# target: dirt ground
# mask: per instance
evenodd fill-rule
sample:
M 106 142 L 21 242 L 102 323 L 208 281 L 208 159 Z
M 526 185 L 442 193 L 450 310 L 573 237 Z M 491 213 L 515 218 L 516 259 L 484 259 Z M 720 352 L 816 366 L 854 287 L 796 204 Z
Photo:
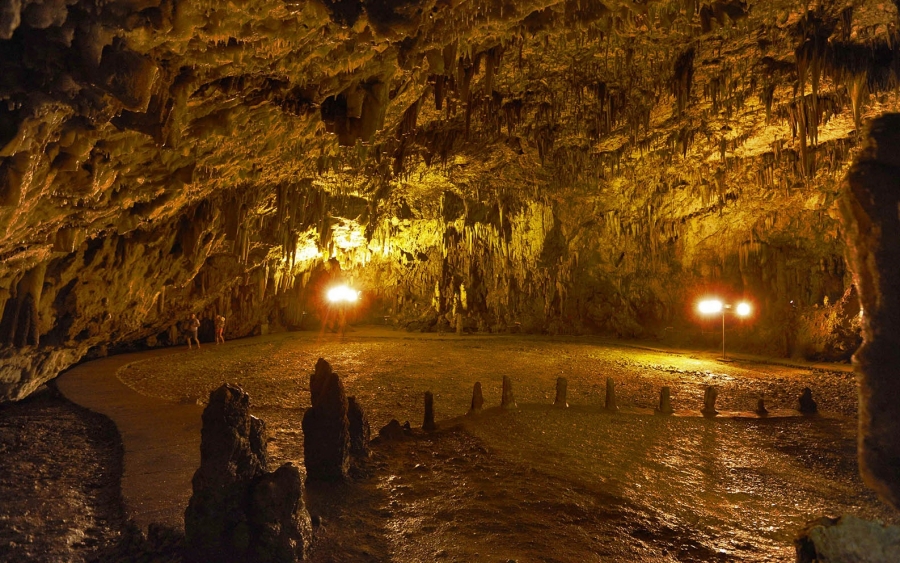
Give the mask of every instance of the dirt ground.
M 129 365 L 118 376 L 137 392 L 181 402 L 204 402 L 210 391 L 225 381 L 242 385 L 274 437 L 270 450 L 274 464 L 302 460 L 301 416 L 309 403 L 308 378 L 317 357 L 326 357 L 367 411 L 374 433 L 392 418 L 422 426 L 422 392 L 433 391 L 440 431 L 428 434 L 416 429 L 405 441 L 375 444 L 373 457 L 358 468 L 352 482 L 308 488 L 308 508 L 320 519 L 313 562 L 416 561 L 791 561 L 793 535 L 809 518 L 847 513 L 896 523 L 897 517 L 861 485 L 855 463 L 856 386 L 850 373 L 748 362 L 717 363 L 711 354 L 672 353 L 616 345 L 590 338 L 431 335 L 362 331 L 342 337 L 295 333 L 237 341 Z M 0 561 L 178 561 L 179 531 L 154 529 L 146 540 L 125 521 L 118 486 L 123 450 L 111 422 L 69 403 L 49 389 L 21 403 L 0 406 Z M 817 417 L 786 416 L 804 387 L 810 387 L 822 413 Z M 707 385 L 718 387 L 720 416 L 709 420 L 697 415 Z M 508 413 L 498 408 L 502 375 L 511 376 L 519 408 Z M 671 386 L 676 418 L 652 415 L 662 385 Z M 480 416 L 466 416 L 475 380 L 483 383 L 486 411 Z M 567 377 L 569 409 L 551 408 L 557 376 Z M 620 414 L 603 411 L 607 376 L 615 379 Z M 761 395 L 775 415 L 763 420 L 749 415 Z

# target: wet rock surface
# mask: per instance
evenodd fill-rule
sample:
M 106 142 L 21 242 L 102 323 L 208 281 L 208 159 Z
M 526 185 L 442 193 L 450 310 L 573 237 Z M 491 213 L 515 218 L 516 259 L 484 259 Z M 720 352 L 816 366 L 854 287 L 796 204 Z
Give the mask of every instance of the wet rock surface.
M 551 552 L 561 562 L 589 560 L 599 554 L 611 561 L 717 560 L 721 555 L 752 563 L 793 558 L 793 538 L 809 519 L 846 512 L 896 523 L 896 517 L 861 486 L 855 465 L 854 380 L 850 374 L 746 362 L 716 363 L 712 354 L 668 353 L 616 346 L 578 338 L 541 340 L 528 337 L 444 337 L 361 331 L 346 339 L 320 340 L 312 333 L 277 335 L 227 343 L 217 349 L 134 364 L 119 373 L 124 381 L 144 391 L 195 402 L 194 389 L 216 389 L 224 377 L 218 370 L 242 370 L 240 383 L 254 394 L 254 412 L 268 423 L 270 465 L 304 458 L 300 421 L 309 401 L 306 373 L 319 357 L 328 358 L 366 408 L 371 423 L 378 429 L 392 419 L 419 421 L 423 389 L 431 389 L 447 416 L 462 416 L 469 410 L 473 380 L 484 381 L 490 407 L 462 426 L 450 424 L 430 436 L 395 423 L 404 440 L 378 443 L 366 464 L 365 477 L 349 483 L 324 483 L 309 492 L 308 508 L 320 523 L 310 561 L 397 561 L 497 559 L 539 560 Z M 655 408 L 662 383 L 671 385 L 675 409 L 697 408 L 709 383 L 719 387 L 719 411 L 752 410 L 763 391 L 773 412 L 794 406 L 802 388 L 814 388 L 822 416 L 750 420 L 657 417 L 629 415 L 630 408 Z M 519 409 L 501 414 L 498 363 L 515 375 Z M 568 381 L 568 409 L 553 409 L 555 380 L 563 372 Z M 607 413 L 605 409 L 605 376 L 615 377 L 620 414 Z
M 315 370 L 310 376 L 310 397 L 311 405 L 304 414 L 302 420 L 304 460 L 308 478 L 313 480 L 338 481 L 347 478 L 350 465 L 351 436 L 348 415 L 348 401 L 343 384 L 328 362 L 320 357 L 315 365 Z
M 214 561 L 240 563 L 291 563 L 303 559 L 309 550 L 312 536 L 310 518 L 304 504 L 303 474 L 296 466 L 287 463 L 273 472 L 268 472 L 267 434 L 264 422 L 250 415 L 250 397 L 238 387 L 223 385 L 210 394 L 209 402 L 203 413 L 201 448 L 201 464 L 192 481 L 193 493 L 185 514 L 185 560 L 199 563 Z

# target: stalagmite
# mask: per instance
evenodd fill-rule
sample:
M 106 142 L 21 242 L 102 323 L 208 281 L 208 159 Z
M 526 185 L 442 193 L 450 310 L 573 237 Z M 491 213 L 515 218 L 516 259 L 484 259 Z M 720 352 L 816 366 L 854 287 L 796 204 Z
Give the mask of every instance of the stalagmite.
M 704 398 L 704 405 L 701 412 L 704 416 L 714 416 L 718 414 L 718 412 L 715 407 L 715 403 L 717 398 L 718 392 L 714 386 L 708 386 L 705 391 Z
M 371 435 L 371 428 L 367 416 L 355 396 L 348 397 L 348 416 L 350 439 L 350 454 L 359 458 L 364 458 L 369 456 L 369 442 Z
M 811 389 L 807 387 L 803 389 L 798 401 L 799 405 L 799 412 L 806 414 L 813 414 L 817 413 L 817 403 L 812 397 Z
M 348 474 L 350 458 L 350 435 L 348 414 L 348 401 L 341 381 L 328 362 L 320 358 L 310 379 L 311 407 L 305 412 L 302 422 L 304 437 L 304 461 L 309 479 L 331 481 L 344 479 Z
M 554 407 L 564 408 L 568 408 L 567 397 L 567 379 L 562 377 L 558 377 L 556 384 L 556 395 L 554 403 Z
M 436 430 L 436 426 L 434 418 L 434 413 L 433 394 L 429 391 L 424 392 L 424 419 L 422 429 L 428 432 Z
M 482 391 L 482 386 L 480 382 L 476 382 L 473 388 L 473 392 L 469 414 L 476 414 L 480 413 L 483 407 L 484 401 Z
M 501 408 L 508 410 L 517 408 L 517 406 L 513 392 L 511 379 L 507 376 L 503 376 L 501 404 Z
M 768 414 L 768 410 L 766 409 L 765 404 L 764 398 L 760 397 L 757 402 L 757 406 L 755 412 L 757 415 L 764 416 Z
M 223 385 L 211 393 L 202 417 L 200 464 L 192 479 L 193 493 L 184 516 L 185 528 L 186 560 L 192 562 L 219 561 L 226 563 L 248 563 L 252 561 L 265 561 L 273 563 L 291 563 L 305 558 L 312 541 L 311 520 L 304 503 L 302 472 L 289 462 L 274 472 L 268 473 L 267 433 L 265 423 L 249 414 L 250 397 L 238 387 Z
M 859 458 L 861 472 L 866 483 L 877 491 L 880 497 L 900 509 L 900 400 L 900 312 L 900 215 L 900 192 L 897 181 L 900 176 L 900 114 L 888 114 L 871 122 L 865 146 L 848 174 L 841 197 L 840 205 L 849 261 L 860 298 L 863 344 L 854 356 L 855 370 L 859 383 Z
M 658 414 L 669 415 L 674 412 L 671 405 L 670 390 L 669 386 L 665 386 L 661 388 L 659 404 L 655 411 Z
M 618 411 L 618 408 L 616 400 L 615 388 L 615 384 L 612 378 L 606 378 L 606 389 L 605 408 L 607 411 L 614 412 Z

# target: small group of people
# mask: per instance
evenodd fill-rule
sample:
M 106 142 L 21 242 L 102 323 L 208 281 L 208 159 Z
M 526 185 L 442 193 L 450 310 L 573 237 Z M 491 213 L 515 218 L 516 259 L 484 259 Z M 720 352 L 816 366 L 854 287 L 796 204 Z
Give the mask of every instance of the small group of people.
M 193 344 L 196 343 L 197 349 L 200 349 L 200 343 L 198 335 L 198 331 L 201 323 L 194 312 L 187 321 L 187 326 L 186 337 L 189 349 L 193 349 Z M 215 339 L 217 344 L 225 342 L 224 335 L 224 331 L 226 319 L 221 315 L 216 315 L 215 320 Z

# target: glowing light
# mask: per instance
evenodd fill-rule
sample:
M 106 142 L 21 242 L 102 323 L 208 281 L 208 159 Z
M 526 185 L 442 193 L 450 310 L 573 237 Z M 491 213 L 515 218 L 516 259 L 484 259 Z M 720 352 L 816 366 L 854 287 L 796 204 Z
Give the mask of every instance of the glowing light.
M 750 303 L 742 302 L 737 305 L 735 310 L 737 315 L 743 317 L 748 316 L 751 312 L 751 308 Z
M 721 312 L 723 308 L 723 303 L 718 300 L 705 300 L 698 303 L 698 310 L 704 314 L 712 314 Z
M 345 285 L 330 288 L 327 293 L 327 299 L 333 303 L 352 303 L 357 301 L 359 297 L 359 292 Z

